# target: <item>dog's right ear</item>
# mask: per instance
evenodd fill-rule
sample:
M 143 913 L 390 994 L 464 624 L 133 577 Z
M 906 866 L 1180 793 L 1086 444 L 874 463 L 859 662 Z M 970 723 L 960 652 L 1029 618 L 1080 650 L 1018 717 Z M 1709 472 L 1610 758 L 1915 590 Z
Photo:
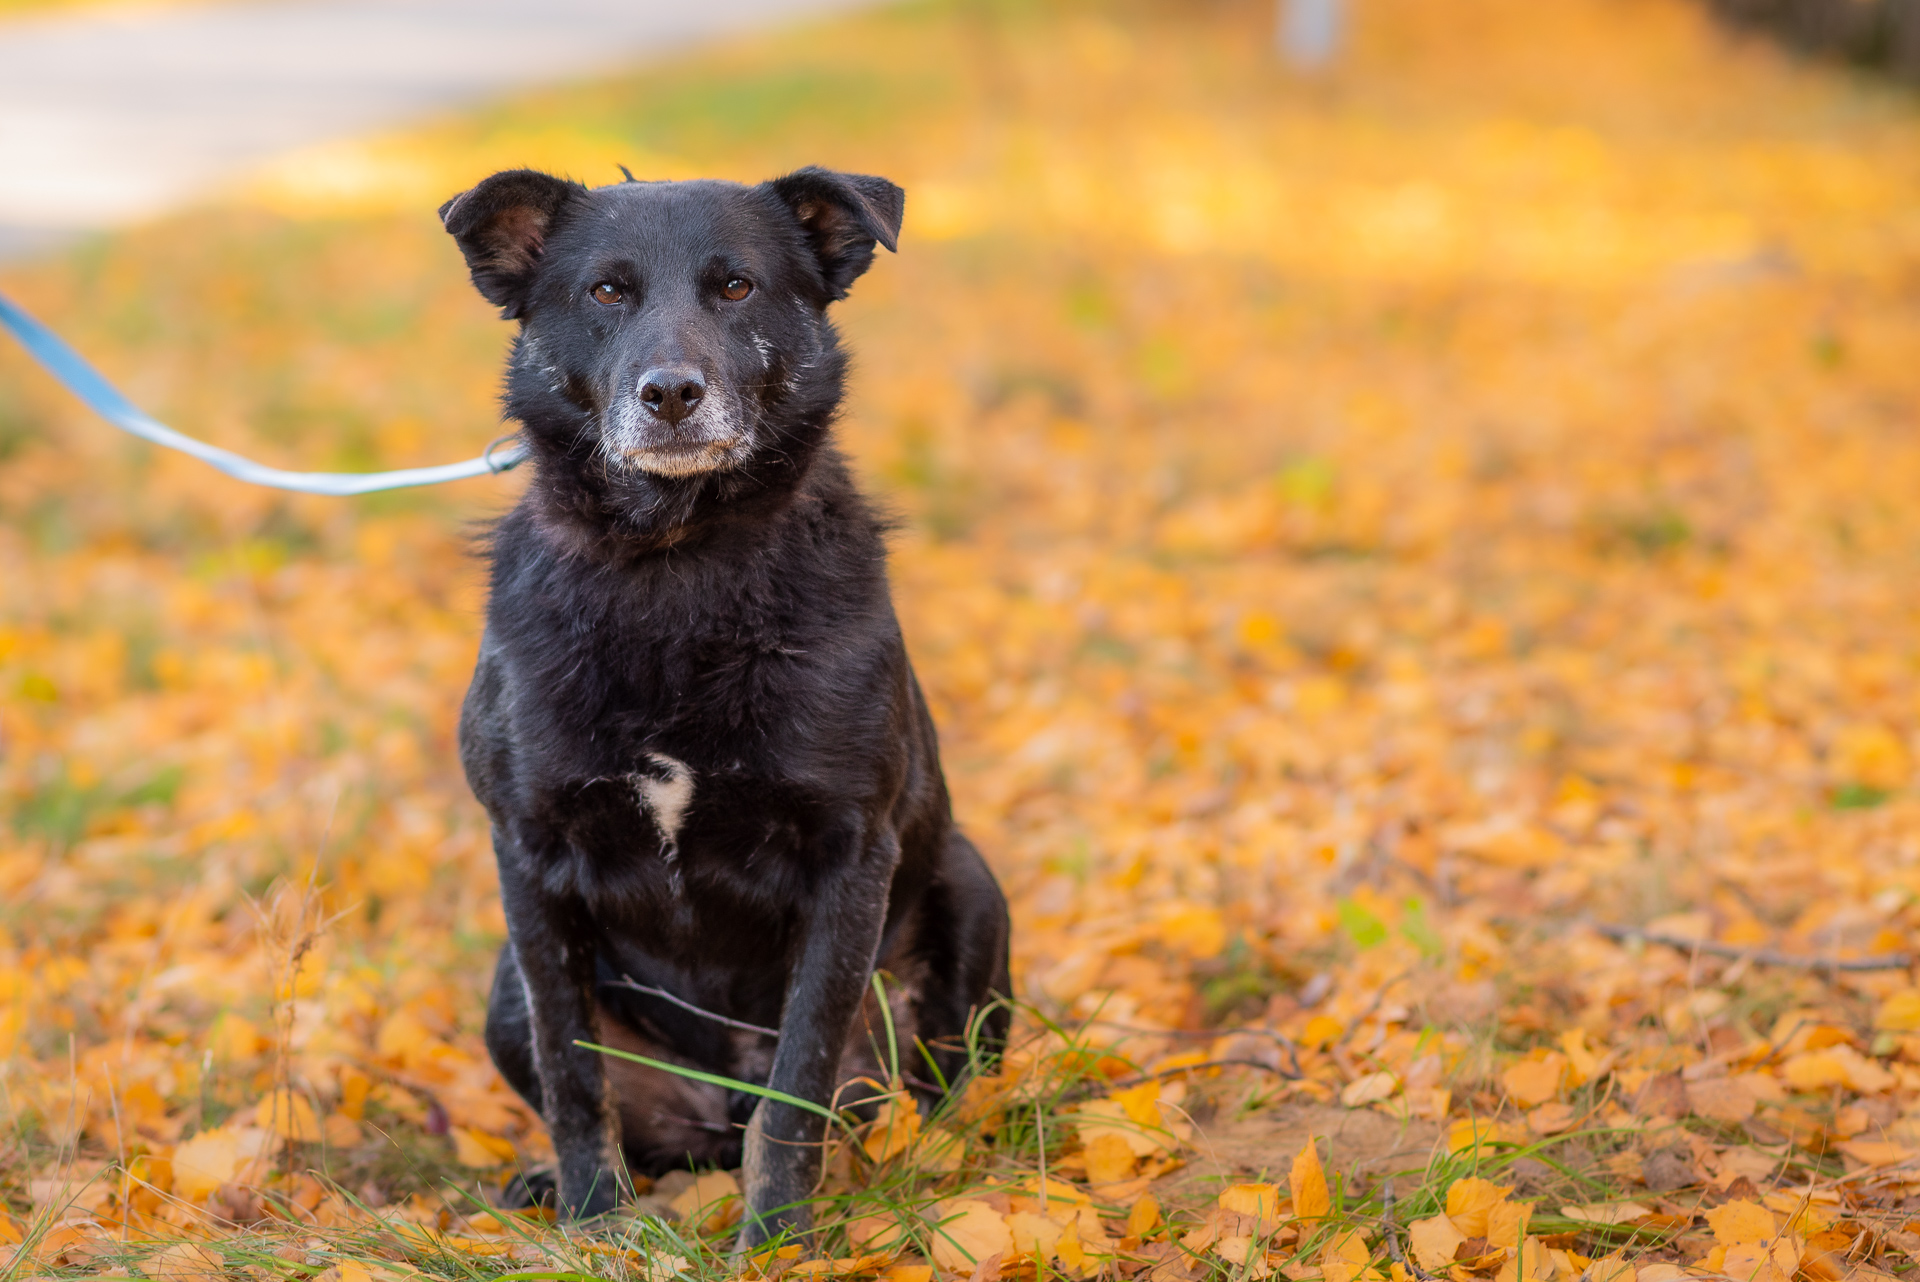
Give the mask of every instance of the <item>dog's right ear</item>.
M 766 184 L 798 221 L 817 260 L 831 299 L 844 299 L 853 281 L 867 271 L 874 259 L 876 243 L 895 252 L 904 213 L 905 192 L 886 178 L 844 173 L 809 166 Z
M 468 264 L 474 285 L 485 298 L 502 308 L 504 319 L 518 319 L 524 312 L 534 272 L 547 239 L 572 204 L 588 196 L 586 187 L 532 169 L 500 171 L 442 205 L 438 213 L 447 231 L 455 237 Z

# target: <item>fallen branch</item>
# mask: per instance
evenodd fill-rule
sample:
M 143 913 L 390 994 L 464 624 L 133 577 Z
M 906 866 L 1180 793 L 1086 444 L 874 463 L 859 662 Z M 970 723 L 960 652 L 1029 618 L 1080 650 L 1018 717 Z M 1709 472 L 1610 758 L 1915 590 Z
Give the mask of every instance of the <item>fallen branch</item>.
M 1122 1024 L 1114 1021 L 1096 1017 L 1083 1022 L 1082 1027 L 1097 1025 L 1132 1034 L 1173 1039 L 1190 1038 L 1217 1040 L 1239 1036 L 1267 1037 L 1287 1053 L 1291 1068 L 1290 1072 L 1283 1071 L 1281 1075 L 1292 1080 L 1298 1080 L 1305 1076 L 1299 1065 L 1296 1044 L 1284 1034 L 1272 1029 L 1256 1027 L 1243 1027 L 1213 1030 L 1189 1030 L 1155 1029 Z
M 1434 1277 L 1423 1270 L 1415 1260 L 1403 1254 L 1398 1235 L 1398 1227 L 1394 1218 L 1394 1201 L 1392 1179 L 1383 1182 L 1382 1190 L 1384 1235 L 1390 1258 L 1393 1263 L 1400 1265 L 1422 1282 L 1438 1282 Z
M 1865 958 L 1845 959 L 1816 957 L 1687 938 L 1636 928 L 1589 921 L 1585 924 L 1598 933 L 1618 941 L 1637 940 L 1669 947 L 1682 951 L 1743 960 L 1756 964 L 1810 970 L 1846 971 L 1850 972 L 1907 969 L 1914 965 L 1914 956 L 1908 953 L 1895 953 Z
M 624 974 L 620 980 L 603 980 L 599 986 L 622 988 L 659 998 L 690 1013 L 725 1026 L 777 1039 L 780 1035 L 778 1030 L 731 1018 L 702 1008 L 662 988 L 641 984 Z
M 1237 1058 L 1230 1058 L 1180 1065 L 1109 1081 L 1081 1083 L 1056 1097 L 1056 1103 L 1068 1103 L 1092 1097 L 1096 1089 L 1112 1091 L 1199 1070 L 1230 1067 L 1248 1067 L 1272 1074 L 1285 1081 L 1304 1080 L 1280 1068 L 1257 1060 Z
M 1282 1068 L 1258 1060 L 1243 1058 L 1224 1058 L 1174 1066 L 1121 1079 L 1108 1083 L 1109 1088 L 1120 1088 L 1200 1070 L 1229 1067 L 1245 1067 L 1258 1069 L 1289 1081 L 1302 1080 L 1299 1075 L 1292 1074 Z

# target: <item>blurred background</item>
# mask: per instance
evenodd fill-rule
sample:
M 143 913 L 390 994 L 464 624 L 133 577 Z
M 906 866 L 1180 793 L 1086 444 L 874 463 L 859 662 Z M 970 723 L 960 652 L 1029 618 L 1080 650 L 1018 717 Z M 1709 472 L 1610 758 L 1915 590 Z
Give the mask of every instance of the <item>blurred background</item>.
M 1865 958 L 1914 946 L 1920 874 L 1915 566 L 1920 566 L 1920 109 L 1903 81 L 1920 55 L 1916 5 L 1803 0 L 920 0 L 884 5 L 715 4 L 695 19 L 635 5 L 234 4 L 100 9 L 9 0 L 0 19 L 0 288 L 56 327 L 153 415 L 281 467 L 377 469 L 471 457 L 501 431 L 495 399 L 508 331 L 473 292 L 433 210 L 495 168 L 534 164 L 585 179 L 770 176 L 809 162 L 890 176 L 909 192 L 902 240 L 839 310 L 857 368 L 841 436 L 868 488 L 900 518 L 892 570 L 907 636 L 942 730 L 957 808 L 1014 898 L 1019 995 L 1047 1011 L 1186 1030 L 1260 1021 L 1306 1046 L 1309 1097 L 1329 1098 L 1356 1074 L 1334 1039 L 1365 1024 L 1373 1057 L 1403 1080 L 1432 1029 L 1466 1062 L 1574 1028 L 1625 1053 L 1747 1037 L 1809 1001 L 1864 1011 L 1907 980 L 1900 969 L 1822 980 L 1793 969 L 1714 984 L 1678 953 L 1626 951 L 1586 925 L 1652 925 L 1674 937 Z M 483 818 L 460 779 L 451 740 L 482 607 L 474 540 L 523 477 L 341 501 L 254 490 L 113 432 L 0 342 L 0 1081 L 20 1135 L 179 1139 L 255 1100 L 282 1053 L 322 1101 L 352 1099 L 422 1136 L 411 1160 L 485 1169 L 542 1143 L 479 1049 L 479 1007 L 502 928 Z M 1416 1116 L 1447 1116 L 1433 1092 L 1396 1096 Z

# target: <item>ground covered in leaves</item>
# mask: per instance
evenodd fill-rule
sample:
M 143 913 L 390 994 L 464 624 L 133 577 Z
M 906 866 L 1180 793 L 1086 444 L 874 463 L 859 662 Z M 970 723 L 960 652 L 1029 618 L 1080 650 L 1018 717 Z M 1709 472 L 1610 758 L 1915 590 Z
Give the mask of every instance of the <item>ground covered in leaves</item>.
M 542 1131 L 489 1067 L 477 1031 L 501 922 L 483 819 L 459 778 L 451 739 L 482 600 L 471 540 L 514 481 L 342 502 L 254 491 L 110 433 L 7 349 L 0 372 L 0 1275 L 305 1278 L 850 1275 L 1326 1282 L 1873 1278 L 1919 1257 L 1920 1003 L 1910 957 L 1920 930 L 1919 597 L 1920 110 L 1909 96 L 1732 40 L 1681 0 L 1368 0 L 1345 64 L 1309 82 L 1274 65 L 1266 0 L 929 0 L 291 160 L 189 215 L 0 273 L 0 285 L 65 332 L 160 418 L 291 467 L 386 467 L 472 455 L 491 437 L 504 328 L 472 292 L 432 209 L 493 167 L 534 162 L 589 177 L 765 176 L 809 161 L 892 175 L 911 193 L 901 251 L 861 282 L 842 319 L 860 364 L 843 437 L 869 487 L 900 515 L 893 570 L 907 637 L 940 721 L 957 807 L 1014 901 L 1020 1045 L 932 1118 L 892 1107 L 834 1140 L 814 1240 L 731 1261 L 732 1176 L 676 1174 L 616 1223 L 585 1231 L 495 1207 L 502 1185 L 548 1156 Z

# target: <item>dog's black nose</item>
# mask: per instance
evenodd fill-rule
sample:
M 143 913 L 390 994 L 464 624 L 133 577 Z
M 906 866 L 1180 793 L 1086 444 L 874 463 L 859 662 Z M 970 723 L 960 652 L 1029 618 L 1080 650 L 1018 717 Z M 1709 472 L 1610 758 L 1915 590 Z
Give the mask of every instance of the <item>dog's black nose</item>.
M 678 423 L 696 408 L 706 392 L 706 383 L 700 371 L 690 366 L 656 367 L 641 375 L 639 397 L 651 412 L 669 424 Z

